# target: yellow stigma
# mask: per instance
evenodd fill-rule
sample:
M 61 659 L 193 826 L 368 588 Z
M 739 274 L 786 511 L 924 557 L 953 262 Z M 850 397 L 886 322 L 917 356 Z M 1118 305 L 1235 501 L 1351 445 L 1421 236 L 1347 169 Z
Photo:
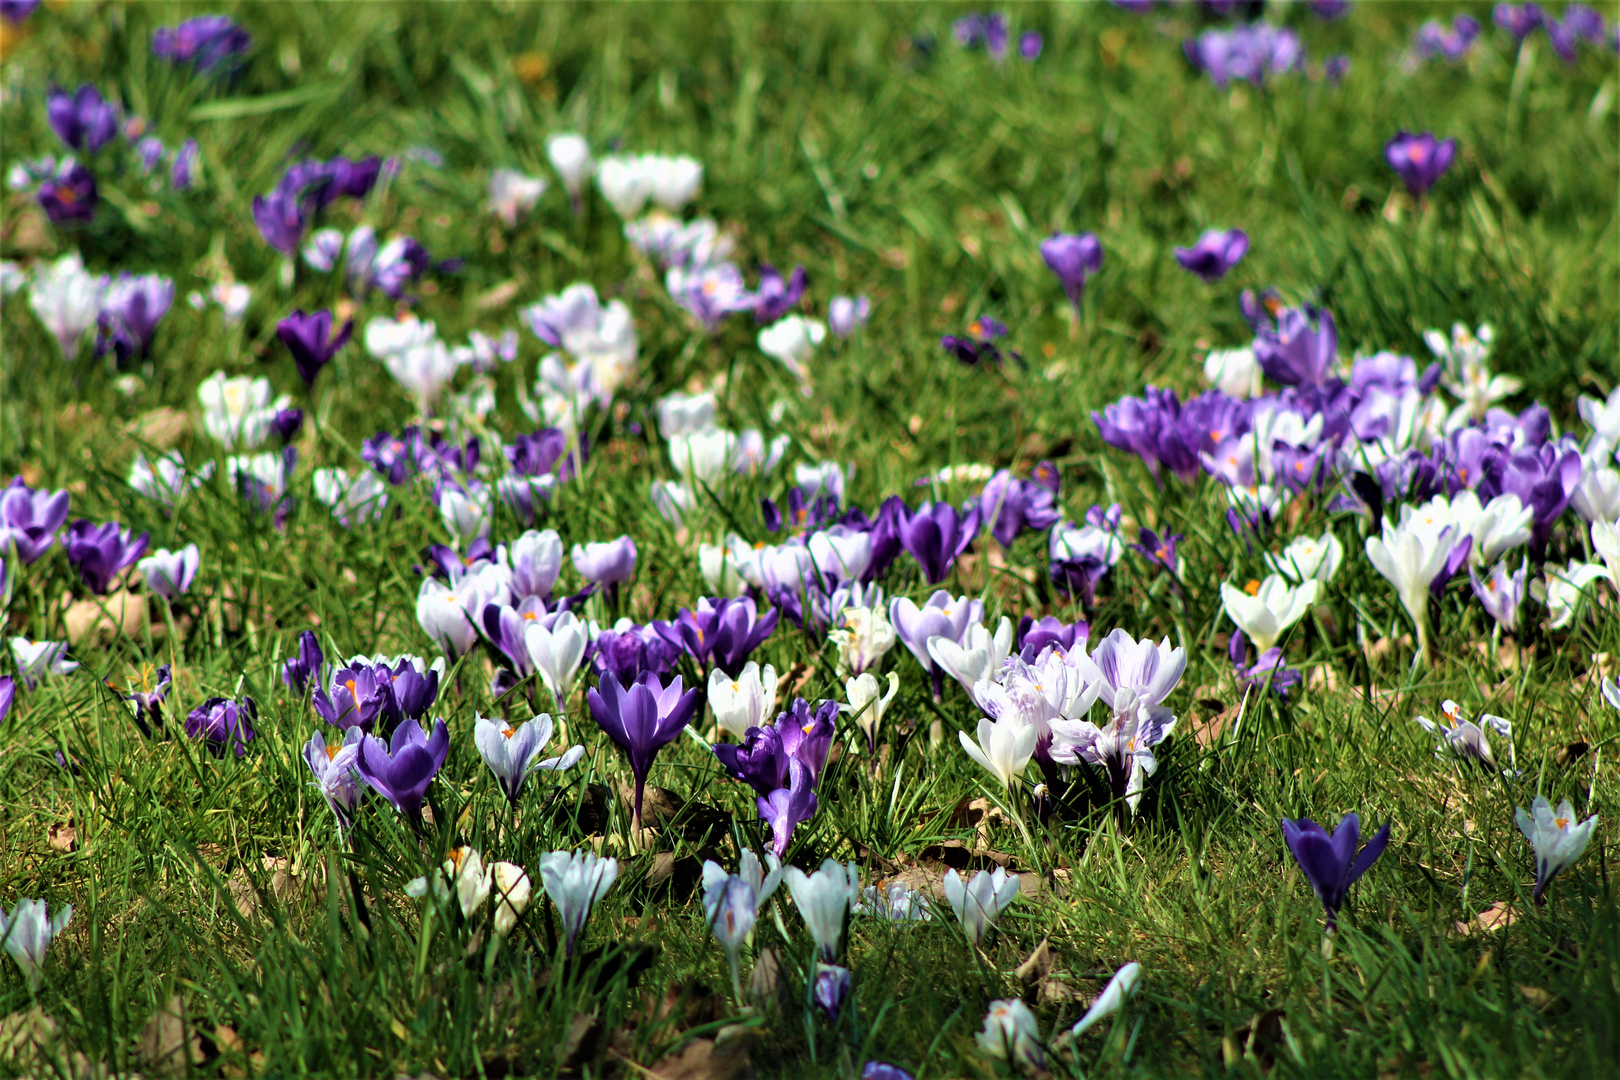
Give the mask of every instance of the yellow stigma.
M 512 738 L 516 733 L 516 729 L 508 723 L 503 728 L 501 734 L 508 739 Z
M 1257 596 L 1261 583 L 1258 580 L 1252 579 L 1244 585 L 1244 591 L 1251 596 Z
M 1571 819 L 1563 817 L 1554 818 L 1554 823 L 1557 828 L 1561 830 L 1565 829 L 1569 824 Z
M 329 761 L 334 759 L 342 747 L 340 743 L 330 743 L 325 746 L 325 752 Z

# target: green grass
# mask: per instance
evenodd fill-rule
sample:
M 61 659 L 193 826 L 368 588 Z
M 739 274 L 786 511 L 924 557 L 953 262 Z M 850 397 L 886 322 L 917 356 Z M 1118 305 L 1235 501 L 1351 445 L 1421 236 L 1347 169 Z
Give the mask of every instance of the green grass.
M 649 1075 L 640 1068 L 731 1025 L 761 1076 L 853 1076 L 870 1056 L 934 1077 L 994 1074 L 972 1042 L 989 1001 L 1026 992 L 1012 972 L 1044 937 L 1076 1001 L 1037 1005 L 1044 1034 L 1071 1023 L 1120 963 L 1143 963 L 1142 993 L 1055 1067 L 1075 1076 L 1605 1076 L 1620 1057 L 1620 913 L 1612 880 L 1617 714 L 1598 697 L 1596 653 L 1620 654 L 1613 600 L 1569 631 L 1527 630 L 1522 669 L 1475 649 L 1489 623 L 1463 584 L 1443 599 L 1440 667 L 1410 672 L 1401 651 L 1369 663 L 1355 645 L 1409 630 L 1391 591 L 1360 554 L 1362 524 L 1318 514 L 1294 527 L 1337 530 L 1348 552 L 1323 620 L 1294 631 L 1290 658 L 1333 679 L 1286 706 L 1251 700 L 1238 735 L 1202 746 L 1190 736 L 1215 701 L 1235 705 L 1217 589 L 1264 567 L 1225 527 L 1217 491 L 1153 485 L 1142 468 L 1100 443 L 1088 413 L 1148 382 L 1196 391 L 1202 349 L 1246 342 L 1237 292 L 1272 285 L 1332 308 L 1344 351 L 1423 353 L 1425 327 L 1493 323 L 1496 364 L 1573 430 L 1575 396 L 1604 393 L 1620 378 L 1617 77 L 1612 54 L 1589 50 L 1566 68 L 1539 37 L 1520 52 L 1490 29 L 1469 64 L 1404 70 L 1397 55 L 1438 5 L 1363 3 L 1334 24 L 1290 11 L 1314 59 L 1348 52 L 1353 68 L 1340 88 L 1298 76 L 1222 91 L 1188 71 L 1179 45 L 1206 17 L 1183 6 L 1140 19 L 1101 3 L 1013 8 L 1014 27 L 1045 32 L 1041 61 L 998 66 L 949 42 L 954 8 L 872 5 L 529 6 L 507 5 L 225 5 L 256 37 L 253 57 L 230 86 L 194 79 L 149 57 L 150 29 L 201 11 L 177 4 L 44 6 L 4 60 L 0 165 L 60 149 L 44 122 L 43 90 L 88 79 L 144 116 L 168 145 L 199 139 L 203 182 L 182 196 L 97 168 L 105 203 L 95 226 L 73 237 L 43 226 L 27 196 L 7 193 L 0 253 L 27 261 L 80 249 L 91 268 L 170 274 L 178 297 L 133 385 L 86 353 L 66 365 L 19 293 L 5 300 L 0 356 L 0 472 L 73 491 L 74 514 L 150 531 L 154 548 L 199 543 L 204 565 L 191 594 L 140 632 L 75 646 L 83 671 L 24 695 L 0 727 L 0 903 L 31 895 L 76 905 L 36 1000 L 8 961 L 0 970 L 0 1018 L 39 1006 L 70 1049 L 116 1073 L 145 1068 L 137 1050 L 149 1019 L 177 993 L 231 1075 Z M 288 291 L 247 210 L 293 154 L 390 154 L 430 146 L 443 167 L 409 161 L 366 219 L 467 264 L 423 293 L 445 341 L 516 325 L 516 308 L 579 279 L 631 304 L 642 345 L 639 373 L 593 426 L 596 450 L 582 480 L 558 492 L 545 521 L 569 542 L 631 533 L 642 559 L 624 614 L 665 618 L 700 594 L 695 543 L 733 528 L 764 541 L 751 486 L 740 482 L 678 535 L 650 507 L 647 482 L 671 475 L 649 411 L 664 392 L 725 375 L 725 422 L 791 435 L 790 459 L 856 462 L 852 499 L 867 508 L 944 464 L 1061 465 L 1069 517 L 1100 501 L 1187 534 L 1183 607 L 1143 562 L 1127 555 L 1090 611 L 1094 641 L 1113 626 L 1186 644 L 1190 669 L 1170 703 L 1183 721 L 1134 820 L 1119 817 L 1094 778 L 1078 775 L 1068 814 L 1028 840 L 1004 822 L 979 830 L 953 811 L 985 782 L 954 741 L 979 715 L 954 685 L 939 708 L 903 647 L 889 654 L 903 686 L 886 719 L 892 753 L 879 784 L 853 751 L 829 767 L 818 817 L 795 836 L 794 863 L 854 859 L 871 881 L 937 862 L 945 840 L 1004 853 L 1041 888 L 1014 904 L 991 948 L 976 956 L 949 920 L 909 929 L 853 920 L 854 1004 L 834 1027 L 804 1007 L 810 941 L 785 892 L 756 935 L 782 958 L 783 1003 L 742 1014 L 692 888 L 697 862 L 761 842 L 751 801 L 687 738 L 662 753 L 651 781 L 727 813 L 711 833 L 668 828 L 632 858 L 625 810 L 588 794 L 628 773 L 575 701 L 567 726 L 588 757 L 558 785 L 532 784 L 515 823 L 471 742 L 489 671 L 475 655 L 440 700 L 453 748 L 431 796 L 438 825 L 419 841 L 375 798 L 346 849 L 299 756 L 318 719 L 278 678 L 299 632 L 315 627 L 330 655 L 433 650 L 412 613 L 421 547 L 446 535 L 426 497 L 397 490 L 387 521 L 346 531 L 311 496 L 314 465 L 358 466 L 361 439 L 411 420 L 411 401 L 358 346 L 345 350 L 307 399 L 273 326 L 288 310 L 335 304 L 338 284 L 304 272 Z M 816 313 L 835 292 L 871 295 L 871 328 L 818 356 L 811 399 L 758 350 L 746 315 L 712 339 L 692 331 L 594 193 L 576 220 L 558 186 L 507 236 L 482 206 L 492 165 L 544 173 L 543 135 L 572 127 L 603 148 L 691 153 L 708 168 L 698 210 L 735 230 L 740 264 L 807 265 Z M 196 419 L 195 386 L 215 369 L 263 374 L 318 415 L 301 440 L 295 511 L 279 532 L 217 478 L 169 514 L 126 487 L 134 421 L 163 406 L 194 415 L 177 444 L 191 462 L 217 453 Z M 531 868 L 543 851 L 598 845 L 628 862 L 586 933 L 593 964 L 561 965 L 544 902 L 497 955 L 472 944 L 474 929 L 405 898 L 401 888 L 457 842 Z M 1283 846 L 1278 819 L 1350 812 L 1395 826 L 1390 851 L 1356 887 L 1331 957 L 1323 955 L 1320 907 Z M 1412 718 L 1449 698 L 1514 721 L 1521 779 L 1509 782 L 1439 761 Z M 1586 857 L 1533 908 L 1531 858 L 1512 817 L 1538 790 L 1603 818 Z M 1044 539 L 1026 535 L 987 581 L 983 556 L 951 586 L 984 593 L 991 616 L 1073 611 L 1046 586 Z M 172 720 L 207 696 L 242 692 L 261 703 L 259 736 L 244 759 L 211 759 Z M 1463 153 L 1424 205 L 1397 193 L 1381 145 L 1399 127 L 1458 136 Z M 1036 243 L 1053 228 L 1097 231 L 1108 252 L 1075 332 Z M 57 552 L 22 574 L 6 633 L 63 637 L 63 596 L 86 593 Z M 172 661 L 171 739 L 145 742 L 100 679 Z M 1209 287 L 1176 268 L 1169 250 L 1210 226 L 1248 229 L 1253 251 L 1229 279 Z M 963 370 L 936 343 L 980 312 L 1006 320 L 1026 364 Z M 805 697 L 842 696 L 829 657 L 784 622 L 760 656 L 781 671 L 806 662 Z M 255 294 L 241 329 L 183 303 L 228 266 Z M 515 400 L 542 350 L 526 332 L 520 362 L 498 372 L 499 430 L 529 431 Z M 1517 914 L 1507 928 L 1463 934 L 1456 925 L 1501 902 Z M 890 595 L 927 595 L 904 557 L 886 583 Z M 72 822 L 74 851 L 49 843 L 52 825 Z M 642 945 L 657 949 L 634 981 L 625 962 Z M 1593 748 L 1566 767 L 1557 754 L 1576 739 Z M 356 321 L 392 310 L 374 295 Z

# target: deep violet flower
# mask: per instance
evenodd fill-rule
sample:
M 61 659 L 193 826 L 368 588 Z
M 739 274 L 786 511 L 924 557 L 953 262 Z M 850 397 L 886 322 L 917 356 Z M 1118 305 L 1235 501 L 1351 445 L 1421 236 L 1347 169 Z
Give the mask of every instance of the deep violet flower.
M 96 347 L 97 356 L 102 355 L 109 339 L 120 363 L 125 362 L 133 356 L 145 355 L 150 351 L 157 327 L 172 305 L 174 285 L 172 280 L 155 274 L 139 275 L 121 273 L 107 288 L 98 322 L 100 330 Z
M 246 743 L 253 741 L 255 734 L 252 724 L 257 720 L 256 702 L 250 697 L 243 697 L 240 702 L 216 696 L 206 701 L 189 714 L 185 727 L 186 734 L 193 738 L 204 740 L 208 750 L 214 757 L 224 757 L 228 749 L 234 751 L 236 757 L 245 756 Z
M 64 544 L 68 561 L 78 569 L 84 582 L 98 595 L 106 595 L 115 576 L 138 560 L 148 547 L 149 534 L 145 532 L 134 538 L 128 529 L 121 529 L 117 522 L 108 522 L 98 526 L 85 519 L 79 519 L 70 526 Z
M 47 94 L 47 119 L 50 127 L 70 149 L 93 154 L 117 135 L 119 126 L 117 107 L 105 100 L 93 85 L 87 83 L 80 86 L 70 98 L 64 90 L 54 87 Z
M 977 506 L 963 515 L 948 503 L 923 503 L 916 511 L 908 513 L 899 523 L 900 544 L 917 560 L 929 584 L 937 584 L 944 580 L 958 556 L 972 543 L 979 530 L 981 515 Z
M 425 736 L 415 719 L 403 721 L 395 730 L 390 743 L 369 734 L 362 739 L 356 765 L 360 777 L 415 825 L 420 825 L 422 802 L 428 788 L 442 766 L 448 753 L 448 733 L 443 720 L 436 720 L 431 736 Z
M 261 235 L 268 245 L 290 258 L 296 254 L 312 217 L 310 202 L 295 193 L 289 193 L 278 188 L 266 196 L 255 196 L 251 203 L 252 216 Z
M 1172 250 L 1178 263 L 1185 269 L 1210 283 L 1225 276 L 1246 254 L 1249 247 L 1249 237 L 1241 229 L 1223 230 L 1210 230 L 1203 232 L 1192 247 L 1177 247 Z
M 23 565 L 31 565 L 55 543 L 55 534 L 66 520 L 70 507 L 70 495 L 64 490 L 32 489 L 18 476 L 0 494 L 0 555 L 6 555 L 13 545 Z
M 1258 331 L 1253 346 L 1255 357 L 1262 370 L 1275 381 L 1286 386 L 1320 386 L 1327 380 L 1337 356 L 1337 333 L 1332 314 L 1326 310 L 1308 306 L 1303 309 L 1290 308 L 1280 311 L 1275 329 L 1263 327 Z
M 1335 929 L 1337 915 L 1343 904 L 1349 887 L 1381 856 L 1389 841 L 1390 825 L 1386 825 L 1369 840 L 1358 856 L 1356 850 L 1359 838 L 1359 817 L 1351 812 L 1343 818 L 1331 836 L 1323 827 L 1308 819 L 1282 820 L 1282 827 L 1287 844 L 1323 904 L 1329 934 Z
M 612 629 L 602 631 L 593 642 L 591 660 L 600 678 L 613 678 L 626 687 L 645 672 L 660 679 L 676 664 L 682 647 L 669 641 L 652 626 L 637 626 L 625 618 Z
M 1033 664 L 1047 648 L 1055 649 L 1058 656 L 1064 656 L 1078 648 L 1083 650 L 1089 637 L 1089 625 L 1084 619 L 1073 623 L 1064 623 L 1055 616 L 1046 616 L 1038 620 L 1028 615 L 1020 618 L 1017 628 L 1016 649 L 1025 663 Z
M 599 687 L 589 691 L 587 698 L 592 717 L 603 731 L 626 753 L 635 780 L 634 819 L 639 828 L 646 779 L 658 750 L 676 738 L 693 716 L 700 702 L 700 692 L 695 689 L 683 692 L 682 678 L 676 674 L 666 687 L 651 673 L 647 671 L 626 689 L 610 674 L 604 674 Z
M 42 182 L 35 197 L 53 225 L 71 221 L 88 221 L 94 218 L 99 201 L 99 193 L 93 176 L 85 166 L 69 157 L 63 161 L 54 174 Z
M 1090 232 L 1081 234 L 1054 233 L 1040 244 L 1042 258 L 1060 282 L 1071 303 L 1077 311 L 1086 279 L 1100 269 L 1103 259 L 1103 249 L 1096 235 Z
M 285 661 L 282 670 L 282 680 L 296 694 L 302 696 L 312 683 L 319 684 L 320 673 L 325 661 L 324 653 L 314 632 L 305 630 L 300 636 L 298 656 Z
M 1453 162 L 1457 151 L 1457 139 L 1437 140 L 1433 134 L 1399 131 L 1385 146 L 1386 161 L 1399 176 L 1413 195 L 1423 195 L 1433 186 Z
M 807 769 L 811 786 L 816 784 L 829 756 L 839 714 L 839 702 L 832 700 L 822 701 L 813 713 L 808 702 L 800 698 L 771 725 L 749 728 L 742 744 L 718 743 L 711 747 L 730 778 L 749 784 L 759 796 L 767 796 L 778 789 L 790 786 L 792 763 L 797 762 Z
M 736 598 L 700 598 L 695 611 L 682 608 L 673 623 L 657 625 L 667 639 L 676 639 L 701 666 L 712 660 L 716 667 L 733 676 L 739 675 L 749 655 L 765 641 L 776 627 L 780 613 L 776 608 L 760 618 L 754 599 L 748 597 Z
M 187 20 L 173 27 L 161 27 L 153 32 L 151 47 L 155 56 L 177 63 L 195 62 L 196 71 L 207 72 L 250 48 L 252 39 L 246 30 L 225 15 L 204 15 Z
M 756 321 L 761 324 L 773 323 L 797 306 L 806 291 L 808 282 L 807 273 L 803 266 L 796 266 L 788 279 L 784 280 L 779 271 L 771 264 L 761 264 L 760 269 L 760 284 L 753 296 L 753 304 Z
M 966 335 L 944 335 L 941 339 L 941 346 L 961 362 L 969 366 L 974 365 L 987 358 L 999 363 L 1003 357 L 994 342 L 1008 333 L 1006 325 L 988 316 L 981 316 L 968 324 Z M 1019 355 L 1014 351 L 1013 355 L 1016 360 Z
M 320 372 L 349 340 L 353 330 L 353 319 L 345 322 L 336 335 L 332 335 L 333 317 L 330 311 L 324 309 L 308 314 L 296 308 L 293 313 L 278 323 L 276 330 L 277 336 L 293 356 L 297 369 L 307 388 L 312 390 L 314 382 Z
M 1033 469 L 1031 479 L 1023 480 L 1014 479 L 1009 470 L 1000 470 L 987 482 L 979 499 L 980 519 L 990 521 L 992 534 L 1005 550 L 1024 529 L 1039 532 L 1051 527 L 1061 516 L 1056 500 L 1060 490 L 1059 472 L 1050 462 L 1042 462 Z

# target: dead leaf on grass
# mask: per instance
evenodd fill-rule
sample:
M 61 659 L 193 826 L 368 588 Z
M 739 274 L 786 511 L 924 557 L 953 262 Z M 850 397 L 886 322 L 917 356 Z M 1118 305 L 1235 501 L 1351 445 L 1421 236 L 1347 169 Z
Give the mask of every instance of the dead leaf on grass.
M 749 1055 L 749 1039 L 739 1036 L 723 1041 L 700 1039 L 688 1043 L 679 1052 L 668 1055 L 646 1069 L 646 1075 L 657 1080 L 745 1080 L 755 1075 Z
M 1457 932 L 1464 935 L 1495 932 L 1511 925 L 1518 916 L 1506 902 L 1499 902 L 1482 911 L 1466 922 L 1460 921 L 1455 924 Z
M 48 844 L 54 850 L 65 853 L 70 853 L 76 849 L 76 829 L 71 822 L 59 822 L 51 825 L 48 830 Z

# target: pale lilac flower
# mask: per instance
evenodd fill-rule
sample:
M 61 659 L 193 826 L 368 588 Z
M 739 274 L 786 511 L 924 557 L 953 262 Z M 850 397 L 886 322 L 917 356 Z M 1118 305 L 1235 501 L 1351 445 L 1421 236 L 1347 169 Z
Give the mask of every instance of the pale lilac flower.
M 36 270 L 28 289 L 30 307 L 59 344 L 64 358 L 71 361 L 76 357 L 85 334 L 96 325 L 110 281 L 106 275 L 96 276 L 86 272 L 78 253 L 72 253 Z
M 540 856 L 540 876 L 546 892 L 558 909 L 564 924 L 565 956 L 572 956 L 577 942 L 584 929 L 593 908 L 612 886 L 618 876 L 619 868 L 617 861 L 611 858 L 603 859 L 590 852 L 553 851 Z
M 188 591 L 198 570 L 200 559 L 198 546 L 193 542 L 178 551 L 159 549 L 137 563 L 137 569 L 143 574 L 149 591 L 172 601 Z
M 1516 812 L 1516 822 L 1532 848 L 1536 858 L 1536 882 L 1532 899 L 1540 904 L 1546 890 L 1558 873 L 1578 860 L 1585 851 L 1598 820 L 1596 814 L 1579 824 L 1570 802 L 1566 799 L 1555 811 L 1545 796 L 1537 795 L 1529 813 L 1519 807 Z
M 519 219 L 530 211 L 536 205 L 548 186 L 546 179 L 527 175 L 517 170 L 508 168 L 497 168 L 491 172 L 489 184 L 489 200 L 492 211 L 509 228 L 515 227 Z
M 44 641 L 35 641 L 16 635 L 10 642 L 16 673 L 30 692 L 42 681 L 48 678 L 67 676 L 79 668 L 80 663 L 66 659 L 68 646 L 66 642 Z
M 73 905 L 66 905 L 53 917 L 48 915 L 46 901 L 20 898 L 9 915 L 0 907 L 0 942 L 22 970 L 31 992 L 36 992 L 41 981 L 46 954 L 53 939 L 61 933 L 71 921 Z

